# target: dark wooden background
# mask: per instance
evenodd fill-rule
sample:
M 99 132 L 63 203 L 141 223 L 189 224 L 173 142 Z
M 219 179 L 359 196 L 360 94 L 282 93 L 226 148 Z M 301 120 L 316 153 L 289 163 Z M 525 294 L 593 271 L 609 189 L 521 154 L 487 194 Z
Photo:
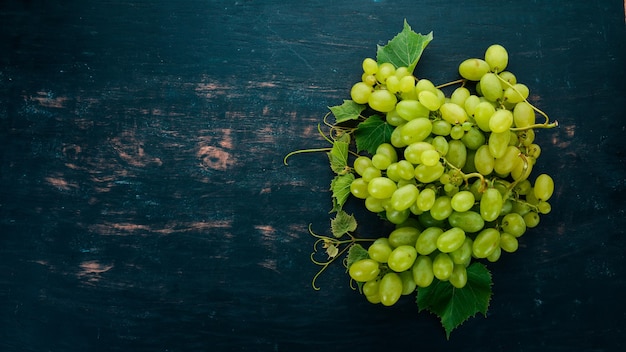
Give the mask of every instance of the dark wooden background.
M 626 180 L 626 39 L 623 1 L 588 1 L 433 1 L 250 1 L 246 0 L 118 1 L 8 1 L 0 1 L 0 351 L 284 351 L 333 350 L 596 351 L 616 351 L 624 347 L 625 320 Z M 313 240 L 306 231 L 309 223 L 322 233 L 329 221 L 331 175 L 324 154 L 294 156 L 288 168 L 282 164 L 283 155 L 295 149 L 326 146 L 315 128 L 329 106 L 340 104 L 359 75 L 361 61 L 401 30 L 405 17 L 416 32 L 435 34 L 415 73 L 440 84 L 457 78 L 457 63 L 468 57 L 480 56 L 488 45 L 499 42 L 510 50 L 510 69 L 531 88 L 531 99 L 561 125 L 558 129 L 537 133 L 543 152 L 536 169 L 553 175 L 557 185 L 551 214 L 524 237 L 519 251 L 492 265 L 494 294 L 488 317 L 474 317 L 453 333 L 449 342 L 434 315 L 419 313 L 410 298 L 389 309 L 371 305 L 349 287 L 347 277 L 338 264 L 318 280 L 322 291 L 314 292 L 309 283 L 317 268 L 308 260 Z M 363 230 L 373 234 L 386 231 L 379 222 L 363 220 Z

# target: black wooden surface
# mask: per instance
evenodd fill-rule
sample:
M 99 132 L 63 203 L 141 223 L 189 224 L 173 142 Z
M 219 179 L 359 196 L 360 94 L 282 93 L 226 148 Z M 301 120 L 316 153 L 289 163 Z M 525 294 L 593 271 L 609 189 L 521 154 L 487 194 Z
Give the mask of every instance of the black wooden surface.
M 389 350 L 540 351 L 617 351 L 624 347 L 626 270 L 625 197 L 626 42 L 623 1 L 312 1 L 29 1 L 1 1 L 0 13 L 0 351 L 226 351 Z M 552 213 L 524 237 L 519 251 L 491 266 L 494 277 L 494 295 L 488 316 L 469 319 L 447 342 L 438 321 L 406 299 L 390 309 L 371 305 L 350 288 L 341 266 L 331 267 L 319 281 L 322 291 L 314 292 L 309 283 L 317 268 L 308 260 L 313 240 L 306 231 L 309 222 L 321 232 L 328 224 L 330 174 L 324 154 L 295 156 L 288 167 L 282 165 L 283 155 L 295 149 L 325 145 L 315 128 L 329 105 L 339 105 L 360 75 L 360 61 L 400 31 L 405 17 L 416 32 L 434 32 L 434 40 L 426 51 L 415 74 L 440 84 L 457 78 L 456 67 L 463 58 L 481 55 L 488 45 L 498 42 L 510 50 L 510 69 L 531 88 L 533 101 L 562 125 L 557 129 L 537 133 L 544 150 L 536 168 L 553 175 L 557 184 Z M 385 230 L 375 220 L 366 227 L 372 232 Z

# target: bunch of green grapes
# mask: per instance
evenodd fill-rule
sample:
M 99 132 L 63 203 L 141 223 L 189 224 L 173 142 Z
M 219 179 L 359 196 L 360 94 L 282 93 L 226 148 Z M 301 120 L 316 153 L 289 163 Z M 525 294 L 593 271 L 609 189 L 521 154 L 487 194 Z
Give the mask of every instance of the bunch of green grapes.
M 353 167 L 356 177 L 350 186 L 351 195 L 364 201 L 366 209 L 383 217 L 396 226 L 389 236 L 376 239 L 368 248 L 368 257 L 352 263 L 349 268 L 349 277 L 362 284 L 362 290 L 368 301 L 389 306 L 397 302 L 401 296 L 413 293 L 417 287 L 427 287 L 436 279 L 450 282 L 454 287 L 461 288 L 468 282 L 466 269 L 473 260 L 497 261 L 504 252 L 511 253 L 517 251 L 519 238 L 529 229 L 538 225 L 541 214 L 548 214 L 552 208 L 548 202 L 554 191 L 554 181 L 548 174 L 540 174 L 531 183 L 530 174 L 542 150 L 535 142 L 534 129 L 552 127 L 546 116 L 528 102 L 529 88 L 517 80 L 514 74 L 506 70 L 509 54 L 501 45 L 492 45 L 486 51 L 483 59 L 474 58 L 463 61 L 458 67 L 464 83 L 448 96 L 428 79 L 417 79 L 404 67 L 396 68 L 388 63 L 380 64 L 370 58 L 363 60 L 363 79 L 351 88 L 351 99 L 384 115 L 387 123 L 394 127 L 389 143 L 380 144 L 374 155 L 361 155 L 354 160 Z M 547 118 L 545 123 L 536 123 L 536 111 Z M 472 92 L 466 85 L 475 87 Z

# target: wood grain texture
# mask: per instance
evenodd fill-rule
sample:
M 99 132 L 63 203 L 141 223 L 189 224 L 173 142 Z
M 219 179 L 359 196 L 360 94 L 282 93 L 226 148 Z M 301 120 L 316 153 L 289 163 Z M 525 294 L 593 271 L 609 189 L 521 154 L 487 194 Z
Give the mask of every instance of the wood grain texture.
M 572 1 L 557 5 L 549 1 L 310 1 L 305 3 L 278 1 L 65 1 L 61 4 L 34 0 L 0 4 L 0 331 L 0 348 L 4 351 L 229 351 L 239 350 L 274 351 L 369 348 L 482 350 L 486 343 L 492 351 L 612 351 L 623 347 L 624 316 L 621 292 L 626 289 L 624 200 L 626 147 L 624 140 L 626 38 L 622 1 Z M 314 292 L 309 283 L 317 268 L 308 261 L 313 241 L 306 230 L 309 223 L 322 233 L 329 221 L 331 174 L 324 154 L 299 155 L 283 166 L 282 157 L 292 150 L 326 145 L 316 129 L 328 106 L 340 104 L 359 75 L 360 61 L 400 30 L 404 17 L 417 32 L 434 32 L 434 37 L 415 73 L 439 83 L 455 79 L 458 61 L 481 54 L 488 45 L 498 41 L 510 50 L 512 70 L 533 89 L 531 98 L 561 124 L 560 129 L 537 134 L 543 148 L 540 168 L 555 176 L 557 185 L 552 213 L 522 241 L 520 251 L 493 266 L 495 292 L 488 318 L 476 317 L 454 332 L 448 343 L 435 317 L 420 312 L 409 299 L 391 310 L 371 305 L 350 289 L 343 267 L 333 267 L 318 281 L 323 290 Z M 364 230 L 374 234 L 388 230 L 377 221 L 363 220 Z M 355 202 L 349 207 L 363 216 Z

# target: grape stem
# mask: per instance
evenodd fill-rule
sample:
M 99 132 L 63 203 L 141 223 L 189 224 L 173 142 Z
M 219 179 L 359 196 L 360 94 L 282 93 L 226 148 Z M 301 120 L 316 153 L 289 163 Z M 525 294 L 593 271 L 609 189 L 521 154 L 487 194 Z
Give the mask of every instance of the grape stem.
M 553 128 L 558 126 L 558 121 L 555 120 L 553 123 L 550 123 L 550 120 L 547 114 L 532 104 L 527 99 L 523 97 L 522 93 L 517 89 L 509 82 L 498 75 L 500 74 L 496 74 L 496 77 L 502 82 L 515 91 L 519 96 L 523 98 L 524 102 L 528 103 L 531 107 L 531 108 L 537 112 L 545 118 L 545 122 L 540 124 L 535 124 L 527 126 L 514 128 L 510 128 L 511 131 L 519 131 L 537 128 Z
M 467 173 L 467 174 L 463 172 L 458 168 L 454 165 L 449 162 L 445 157 L 441 157 L 444 161 L 447 166 L 456 171 L 462 176 L 467 186 L 469 184 L 468 181 L 471 177 L 476 177 L 480 178 L 481 182 L 481 186 L 479 190 L 479 192 L 483 192 L 486 188 L 487 186 L 486 181 L 483 175 L 477 172 Z
M 436 86 L 435 88 L 440 89 L 449 86 L 457 84 L 462 84 L 463 87 L 467 81 L 464 79 L 460 79 L 458 80 L 457 80 L 449 82 Z

